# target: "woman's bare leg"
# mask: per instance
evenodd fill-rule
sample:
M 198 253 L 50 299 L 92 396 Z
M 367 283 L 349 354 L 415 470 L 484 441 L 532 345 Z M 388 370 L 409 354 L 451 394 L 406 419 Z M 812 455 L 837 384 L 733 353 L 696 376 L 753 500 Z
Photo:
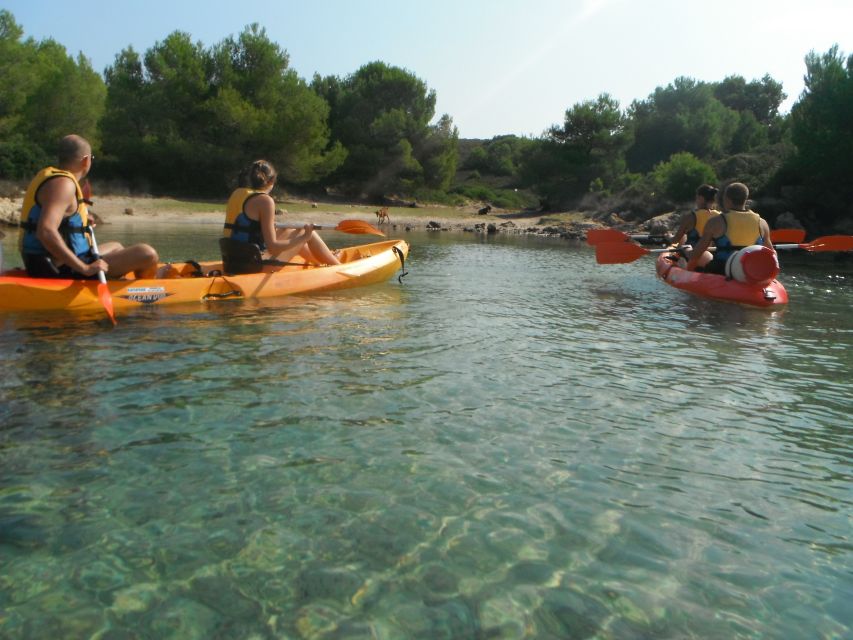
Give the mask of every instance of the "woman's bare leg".
M 336 257 L 316 231 L 313 231 L 307 245 L 310 251 L 318 262 L 322 264 L 333 265 L 340 264 L 340 260 Z

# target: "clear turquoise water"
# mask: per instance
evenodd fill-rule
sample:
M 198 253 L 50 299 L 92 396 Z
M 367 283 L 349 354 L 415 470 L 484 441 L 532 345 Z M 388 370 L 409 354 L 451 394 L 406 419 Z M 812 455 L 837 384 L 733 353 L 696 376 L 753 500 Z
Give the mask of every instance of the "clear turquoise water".
M 851 534 L 853 435 L 853 266 L 818 256 L 786 259 L 783 274 L 792 303 L 782 312 L 758 311 L 695 299 L 656 282 L 649 259 L 622 266 L 596 267 L 591 250 L 561 242 L 413 234 L 407 279 L 354 291 L 267 303 L 233 302 L 205 307 L 148 309 L 121 318 L 113 331 L 102 318 L 19 315 L 0 319 L 0 638 L 845 638 L 853 634 Z M 169 258 L 203 256 L 204 233 L 178 228 L 157 230 L 156 245 Z

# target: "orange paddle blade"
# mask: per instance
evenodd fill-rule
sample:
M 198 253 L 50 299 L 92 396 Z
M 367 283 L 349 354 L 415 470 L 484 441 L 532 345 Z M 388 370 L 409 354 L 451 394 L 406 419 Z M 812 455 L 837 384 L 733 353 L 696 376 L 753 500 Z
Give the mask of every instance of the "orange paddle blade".
M 774 243 L 801 243 L 805 239 L 806 231 L 802 229 L 797 229 L 792 228 L 788 229 L 776 229 L 770 231 L 770 240 Z
M 595 246 L 596 254 L 596 260 L 598 264 L 619 264 L 630 263 L 651 252 L 636 244 L 627 242 L 604 242 Z
M 849 235 L 831 235 L 817 238 L 809 243 L 799 245 L 800 247 L 809 251 L 825 252 L 834 251 L 853 251 L 853 236 Z
M 342 220 L 335 228 L 335 230 L 346 233 L 357 234 L 370 234 L 382 236 L 385 236 L 385 233 L 366 222 L 359 220 Z
M 98 295 L 101 303 L 108 315 L 114 326 L 117 324 L 114 311 L 113 301 L 108 286 L 104 280 L 98 284 Z
M 592 229 L 587 232 L 586 241 L 588 245 L 595 246 L 607 242 L 617 242 L 630 240 L 630 236 L 623 232 L 613 229 Z

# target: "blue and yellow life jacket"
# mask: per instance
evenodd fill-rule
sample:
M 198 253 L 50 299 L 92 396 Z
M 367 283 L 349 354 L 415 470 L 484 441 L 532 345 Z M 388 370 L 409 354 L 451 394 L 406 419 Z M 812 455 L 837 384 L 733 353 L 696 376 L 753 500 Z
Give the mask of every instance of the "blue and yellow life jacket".
M 751 210 L 741 211 L 730 210 L 722 214 L 725 222 L 726 230 L 724 234 L 714 239 L 714 243 L 717 248 L 714 257 L 714 261 L 726 261 L 731 254 L 738 250 L 750 245 L 763 244 L 764 240 L 761 234 L 760 223 L 761 217 Z
M 694 211 L 695 224 L 694 228 L 688 231 L 686 235 L 686 243 L 695 246 L 701 237 L 706 224 L 709 219 L 720 214 L 718 210 L 698 209 Z
M 256 190 L 245 188 L 238 188 L 231 194 L 226 207 L 226 218 L 223 233 L 224 237 L 239 241 L 258 245 L 263 252 L 266 248 L 261 227 L 259 221 L 250 219 L 245 212 L 245 204 L 253 197 L 266 193 L 266 191 Z
M 50 256 L 49 252 L 37 237 L 36 232 L 43 208 L 37 199 L 39 188 L 49 180 L 61 177 L 72 179 L 76 190 L 77 210 L 69 216 L 64 217 L 59 226 L 59 231 L 70 250 L 78 257 L 88 254 L 91 249 L 91 242 L 88 232 L 89 219 L 87 205 L 80 185 L 75 176 L 70 172 L 52 167 L 47 167 L 39 172 L 30 183 L 24 197 L 20 226 L 19 247 L 22 255 Z

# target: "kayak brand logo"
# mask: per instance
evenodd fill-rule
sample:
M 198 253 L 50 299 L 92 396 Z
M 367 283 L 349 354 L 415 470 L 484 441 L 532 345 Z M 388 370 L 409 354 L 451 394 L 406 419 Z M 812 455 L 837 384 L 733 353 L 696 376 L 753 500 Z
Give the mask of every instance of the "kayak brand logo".
M 165 287 L 131 287 L 126 290 L 127 293 L 118 297 L 142 304 L 152 304 L 156 303 L 172 294 L 166 292 Z

